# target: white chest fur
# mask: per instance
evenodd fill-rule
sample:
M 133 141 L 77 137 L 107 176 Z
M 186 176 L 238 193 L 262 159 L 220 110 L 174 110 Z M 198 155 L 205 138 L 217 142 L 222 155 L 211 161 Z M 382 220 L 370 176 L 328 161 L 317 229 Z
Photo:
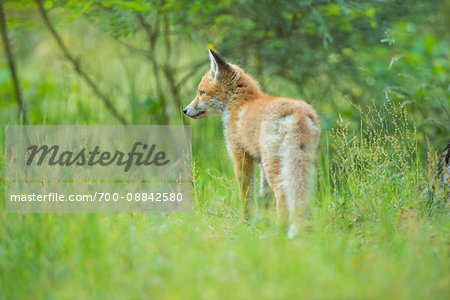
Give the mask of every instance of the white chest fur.
M 223 131 L 226 145 L 228 153 L 229 153 L 230 157 L 232 157 L 231 149 L 230 148 L 227 133 L 228 125 L 229 123 L 230 113 L 228 109 L 225 109 L 223 113 L 222 113 Z

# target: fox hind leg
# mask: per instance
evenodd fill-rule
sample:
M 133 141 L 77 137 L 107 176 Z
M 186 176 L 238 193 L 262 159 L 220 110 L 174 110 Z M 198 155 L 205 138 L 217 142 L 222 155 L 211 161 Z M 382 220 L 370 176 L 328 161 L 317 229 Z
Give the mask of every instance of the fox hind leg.
M 267 210 L 270 204 L 272 199 L 271 190 L 266 177 L 262 164 L 260 164 L 260 181 L 258 197 L 261 204 L 262 202 Z
M 289 222 L 290 226 L 288 234 L 288 238 L 292 238 L 298 233 L 297 224 L 297 211 L 299 208 L 303 219 L 307 217 L 309 212 L 308 208 L 308 204 L 312 188 L 312 181 L 314 170 L 314 158 L 316 145 L 313 144 L 298 146 L 298 139 L 287 136 L 281 146 L 280 156 L 281 162 L 280 175 L 282 186 L 282 188 L 286 198 L 286 202 L 289 213 Z
M 277 157 L 272 159 L 265 159 L 262 164 L 266 176 L 269 183 L 273 190 L 276 202 L 277 220 L 277 227 L 284 227 L 287 223 L 287 211 L 286 207 L 285 198 L 283 194 L 282 186 L 280 178 L 280 161 Z

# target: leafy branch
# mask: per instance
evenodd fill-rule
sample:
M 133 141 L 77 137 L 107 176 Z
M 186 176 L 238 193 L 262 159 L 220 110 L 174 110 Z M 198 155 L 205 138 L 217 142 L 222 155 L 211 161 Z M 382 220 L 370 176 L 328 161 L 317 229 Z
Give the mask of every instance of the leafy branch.
M 128 123 L 125 118 L 121 115 L 113 105 L 111 100 L 103 93 L 99 89 L 91 78 L 82 68 L 80 64 L 79 59 L 75 58 L 69 51 L 54 27 L 50 21 L 46 12 L 44 8 L 41 0 L 35 0 L 38 7 L 39 12 L 47 28 L 50 32 L 53 37 L 56 41 L 59 47 L 63 53 L 66 59 L 71 62 L 72 65 L 77 74 L 84 80 L 97 96 L 99 97 L 106 107 L 122 124 L 127 125 Z

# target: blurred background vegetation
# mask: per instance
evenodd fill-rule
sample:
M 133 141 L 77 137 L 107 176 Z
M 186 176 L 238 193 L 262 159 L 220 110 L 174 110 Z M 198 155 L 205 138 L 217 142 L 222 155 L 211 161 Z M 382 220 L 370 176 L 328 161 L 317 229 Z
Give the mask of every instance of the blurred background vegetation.
M 383 104 L 387 97 L 407 108 L 417 127 L 419 143 L 427 136 L 438 148 L 445 144 L 450 128 L 449 99 L 449 1 L 386 1 L 260 1 L 234 0 L 216 1 L 142 1 L 3 1 L 9 39 L 16 66 L 26 120 L 31 124 L 117 123 L 140 124 L 161 124 L 189 122 L 180 118 L 180 110 L 195 96 L 197 82 L 208 68 L 206 48 L 211 44 L 232 62 L 242 66 L 258 79 L 266 93 L 305 99 L 318 109 L 325 131 L 335 125 L 339 113 L 345 119 L 359 124 L 359 112 L 353 107 L 371 103 Z M 19 109 L 5 55 L 1 56 L 0 91 L 3 124 L 15 124 L 22 121 L 13 111 Z
M 377 0 L 369 1 L 206 0 L 126 1 L 110 0 L 74 1 L 0 0 L 2 38 L 0 62 L 0 125 L 14 124 L 193 124 L 193 213 L 188 215 L 92 214 L 5 214 L 4 209 L 4 176 L 0 173 L 0 299 L 21 298 L 45 299 L 74 298 L 175 298 L 211 299 L 222 298 L 315 299 L 448 299 L 450 285 L 448 248 L 450 227 L 447 203 L 432 195 L 436 190 L 437 157 L 450 136 L 449 23 L 450 1 Z M 195 96 L 198 82 L 209 67 L 207 47 L 213 47 L 254 76 L 268 94 L 304 99 L 315 107 L 320 116 L 323 132 L 319 149 L 315 195 L 310 207 L 311 218 L 296 241 L 288 241 L 276 231 L 274 209 L 265 210 L 257 205 L 250 224 L 241 224 L 236 187 L 224 144 L 220 117 L 192 121 L 183 117 L 182 110 Z M 4 169 L 4 147 L 0 151 L 0 170 Z

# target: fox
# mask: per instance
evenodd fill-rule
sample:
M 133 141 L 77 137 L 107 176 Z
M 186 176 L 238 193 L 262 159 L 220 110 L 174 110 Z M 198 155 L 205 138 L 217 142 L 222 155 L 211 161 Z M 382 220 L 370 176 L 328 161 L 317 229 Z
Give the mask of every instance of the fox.
M 248 222 L 249 212 L 248 204 L 251 199 L 254 178 L 254 165 L 260 164 L 260 196 L 264 191 L 268 182 L 275 197 L 277 216 L 277 225 L 286 226 L 289 239 L 298 235 L 298 209 L 302 210 L 302 215 L 308 215 L 309 207 L 308 203 L 312 193 L 315 159 L 321 130 L 318 114 L 311 105 L 302 100 L 270 96 L 264 93 L 255 79 L 238 66 L 227 61 L 219 52 L 209 49 L 210 68 L 204 75 L 199 83 L 196 96 L 183 111 L 186 116 L 196 120 L 215 115 L 221 115 L 227 150 L 234 166 L 234 174 L 238 185 L 243 220 Z

